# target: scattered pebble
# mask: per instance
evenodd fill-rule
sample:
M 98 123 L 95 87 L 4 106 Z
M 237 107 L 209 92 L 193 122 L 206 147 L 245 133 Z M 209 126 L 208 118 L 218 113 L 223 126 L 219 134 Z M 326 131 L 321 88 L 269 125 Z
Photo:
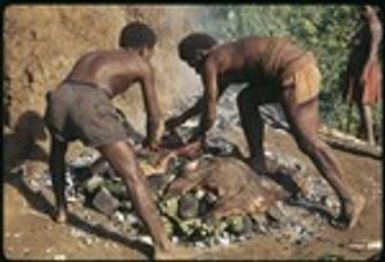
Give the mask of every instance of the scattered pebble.
M 53 259 L 56 260 L 66 260 L 66 255 L 64 254 L 56 254 L 58 255 L 54 255 Z
M 30 248 L 26 247 L 24 247 L 22 251 L 23 255 L 26 255 L 30 253 Z
M 93 239 L 90 237 L 85 237 L 84 239 L 83 237 L 83 241 L 87 246 L 91 246 L 93 242 Z
M 224 246 L 228 246 L 230 243 L 230 239 L 225 237 L 220 237 L 217 239 L 219 244 Z
M 180 240 L 179 239 L 177 236 L 173 236 L 172 238 L 172 242 L 176 244 L 179 243 Z
M 115 212 L 114 216 L 115 216 L 118 221 L 118 222 L 123 223 L 125 220 L 124 214 L 118 211 L 116 212 Z
M 140 241 L 145 243 L 149 245 L 153 245 L 153 242 L 151 237 L 149 236 L 139 236 L 137 239 Z
M 199 242 L 195 242 L 194 245 L 196 247 L 200 248 L 204 248 L 206 246 L 204 242 L 197 241 Z

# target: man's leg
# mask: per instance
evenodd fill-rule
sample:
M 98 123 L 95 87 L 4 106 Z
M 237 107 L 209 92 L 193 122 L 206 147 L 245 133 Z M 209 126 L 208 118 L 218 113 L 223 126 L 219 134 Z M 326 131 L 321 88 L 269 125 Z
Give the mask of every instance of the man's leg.
M 362 133 L 363 138 L 367 141 L 369 145 L 375 145 L 374 133 L 373 126 L 373 122 L 371 106 L 367 104 L 361 104 L 357 107 L 359 108 L 360 120 L 360 130 Z
M 108 145 L 102 146 L 98 148 L 114 169 L 117 174 L 121 176 L 129 192 L 136 210 L 148 229 L 153 239 L 154 243 L 155 252 L 167 252 L 171 247 L 171 243 L 168 238 L 159 213 L 155 205 L 150 192 L 146 185 L 144 174 L 138 165 L 136 158 L 132 149 L 125 141 L 121 141 Z
M 340 164 L 327 144 L 318 137 L 317 133 L 319 121 L 318 116 L 318 100 L 317 97 L 301 105 L 295 104 L 293 96 L 293 88 L 288 88 L 284 91 L 282 103 L 284 111 L 291 128 L 292 133 L 301 151 L 308 155 L 319 171 L 332 187 L 340 198 L 342 206 L 342 211 L 339 218 L 341 222 L 345 222 L 349 223 L 349 228 L 354 227 L 357 221 L 359 214 L 362 210 L 364 203 L 364 199 L 360 194 L 353 192 L 345 177 L 345 174 Z
M 258 109 L 258 98 L 257 98 L 253 87 L 248 87 L 250 88 L 246 88 L 240 92 L 237 98 L 237 103 L 240 115 L 241 124 L 248 144 L 250 155 L 250 166 L 258 172 L 262 173 L 266 172 L 266 166 L 264 154 L 263 140 L 264 138 L 264 123 L 262 118 Z
M 49 168 L 51 176 L 53 189 L 55 197 L 56 204 L 56 208 L 55 213 L 53 218 L 59 223 L 63 223 L 66 222 L 67 216 L 67 206 L 65 194 L 65 154 L 67 150 L 67 143 L 58 141 L 55 137 L 51 135 L 51 146 L 49 160 Z

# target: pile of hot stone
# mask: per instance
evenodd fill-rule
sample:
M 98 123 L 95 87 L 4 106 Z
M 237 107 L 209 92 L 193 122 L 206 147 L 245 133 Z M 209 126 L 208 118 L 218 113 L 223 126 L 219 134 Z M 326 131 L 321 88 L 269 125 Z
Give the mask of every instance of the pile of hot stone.
M 328 207 L 335 212 L 339 207 L 335 196 L 328 185 L 317 175 L 311 175 L 306 172 L 306 167 L 295 159 L 286 156 L 278 152 L 266 152 L 268 157 L 282 167 L 279 175 L 283 180 L 287 179 L 287 185 L 292 184 L 300 186 L 293 191 L 289 201 L 279 201 L 263 215 L 251 215 L 226 217 L 218 221 L 205 221 L 205 215 L 216 203 L 217 195 L 199 188 L 190 191 L 183 195 L 170 198 L 163 198 L 168 185 L 181 174 L 183 167 L 193 159 L 179 157 L 170 162 L 164 173 L 154 174 L 146 178 L 155 199 L 168 233 L 173 242 L 200 247 L 208 247 L 216 245 L 227 245 L 249 239 L 255 234 L 265 234 L 299 245 L 306 245 L 312 238 L 317 237 L 317 233 L 327 222 L 314 209 L 306 208 L 314 202 Z M 69 199 L 80 202 L 85 206 L 93 208 L 108 216 L 115 221 L 119 221 L 123 233 L 128 225 L 132 234 L 136 235 L 138 239 L 146 237 L 147 233 L 134 210 L 130 197 L 121 179 L 116 175 L 106 162 L 94 164 L 96 156 L 87 155 L 70 162 L 66 177 L 67 183 L 67 189 L 66 193 Z M 209 141 L 210 148 L 209 152 L 213 152 L 217 155 L 225 155 L 233 153 L 235 146 L 220 137 Z M 200 158 L 215 157 L 209 153 L 204 153 Z M 152 163 L 151 157 L 140 161 Z M 301 172 L 288 173 L 290 170 L 300 170 Z M 289 204 L 289 202 L 297 202 L 297 204 Z M 48 174 L 45 179 L 49 179 Z

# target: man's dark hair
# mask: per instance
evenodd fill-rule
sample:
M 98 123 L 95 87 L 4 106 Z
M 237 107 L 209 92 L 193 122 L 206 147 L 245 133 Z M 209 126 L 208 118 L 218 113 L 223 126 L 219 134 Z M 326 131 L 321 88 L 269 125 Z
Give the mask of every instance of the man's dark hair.
M 178 46 L 178 49 L 179 57 L 184 60 L 190 58 L 195 55 L 197 50 L 206 50 L 211 48 L 217 44 L 217 41 L 211 36 L 205 33 L 193 33 L 182 39 Z
M 132 22 L 124 27 L 121 33 L 119 41 L 119 46 L 125 48 L 125 47 L 138 48 L 145 47 L 149 48 L 153 48 L 156 42 L 156 36 L 154 31 L 147 25 L 141 22 Z

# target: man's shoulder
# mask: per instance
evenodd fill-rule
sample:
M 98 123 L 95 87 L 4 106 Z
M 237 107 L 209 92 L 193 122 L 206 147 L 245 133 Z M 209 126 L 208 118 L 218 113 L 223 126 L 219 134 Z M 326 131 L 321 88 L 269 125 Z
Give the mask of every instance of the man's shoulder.
M 123 50 L 117 49 L 96 49 L 94 50 L 88 51 L 88 52 L 82 55 L 80 59 L 95 58 L 101 58 L 114 60 L 117 59 L 125 59 L 136 60 L 140 57 L 136 54 L 131 52 L 127 52 Z

